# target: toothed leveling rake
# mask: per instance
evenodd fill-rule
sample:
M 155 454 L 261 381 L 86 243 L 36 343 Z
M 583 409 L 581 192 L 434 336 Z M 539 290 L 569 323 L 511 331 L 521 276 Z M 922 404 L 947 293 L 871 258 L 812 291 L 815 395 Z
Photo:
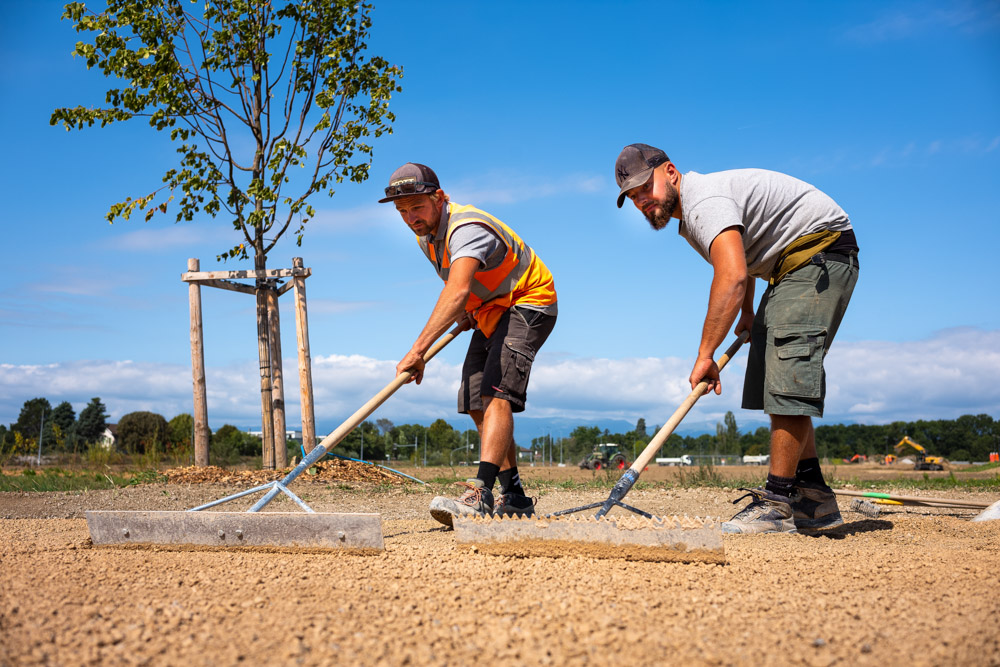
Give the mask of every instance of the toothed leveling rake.
M 606 500 L 557 512 L 541 517 L 519 518 L 461 516 L 454 520 L 456 542 L 472 545 L 485 552 L 503 555 L 585 555 L 635 560 L 724 562 L 724 552 L 721 530 L 714 519 L 694 517 L 658 517 L 626 504 L 622 501 L 661 446 L 706 390 L 709 384 L 703 380 L 694 389 L 615 485 Z M 745 331 L 726 351 L 717 362 L 720 372 L 749 336 Z M 608 512 L 616 506 L 632 513 L 621 516 L 607 517 Z M 572 515 L 599 507 L 595 516 L 584 518 Z
M 92 541 L 95 545 L 132 544 L 188 545 L 225 547 L 279 547 L 341 549 L 376 552 L 384 550 L 380 515 L 372 513 L 317 513 L 287 488 L 299 475 L 323 457 L 397 390 L 410 379 L 412 373 L 408 371 L 400 374 L 313 449 L 300 463 L 283 478 L 185 511 L 89 511 L 85 513 Z M 267 492 L 246 512 L 205 512 L 201 511 L 262 491 Z M 305 512 L 259 512 L 282 492 Z M 463 322 L 439 339 L 423 357 L 425 364 L 466 328 Z

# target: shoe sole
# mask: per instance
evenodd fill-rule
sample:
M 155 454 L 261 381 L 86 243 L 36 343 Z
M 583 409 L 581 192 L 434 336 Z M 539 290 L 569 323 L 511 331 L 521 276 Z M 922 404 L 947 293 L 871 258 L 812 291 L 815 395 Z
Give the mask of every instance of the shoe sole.
M 434 519 L 448 527 L 453 527 L 453 523 L 454 515 L 446 510 L 440 509 L 431 509 L 430 514 Z
M 812 532 L 818 531 L 842 525 L 844 522 L 841 515 L 837 514 L 817 519 L 796 519 L 795 524 L 796 528 L 801 531 Z
M 535 515 L 535 511 L 533 507 L 525 510 L 515 509 L 503 509 L 496 513 L 498 516 L 509 517 L 527 518 Z
M 785 528 L 779 523 L 764 525 L 761 521 L 745 527 L 751 527 L 751 530 L 744 530 L 740 525 L 734 525 L 729 522 L 724 522 L 720 527 L 721 532 L 725 534 L 796 534 L 798 531 L 796 526 L 789 529 Z M 760 527 L 760 530 L 755 529 Z

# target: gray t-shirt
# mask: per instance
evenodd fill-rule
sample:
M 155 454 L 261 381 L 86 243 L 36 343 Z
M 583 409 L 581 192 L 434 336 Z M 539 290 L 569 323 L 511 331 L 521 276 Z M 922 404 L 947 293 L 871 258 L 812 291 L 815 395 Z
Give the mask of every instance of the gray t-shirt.
M 458 258 L 471 257 L 478 259 L 480 263 L 479 271 L 487 271 L 495 268 L 501 264 L 507 252 L 506 246 L 496 233 L 484 225 L 472 222 L 460 225 L 451 233 L 449 241 L 449 255 L 452 263 Z M 558 311 L 557 303 L 541 306 L 518 303 L 518 307 L 541 312 L 550 315 L 556 315 Z
M 689 172 L 683 175 L 680 187 L 682 219 L 677 230 L 702 257 L 711 263 L 710 248 L 716 236 L 727 228 L 736 227 L 741 230 L 749 274 L 754 277 L 769 279 L 776 260 L 789 244 L 803 235 L 824 230 L 842 231 L 853 229 L 849 217 L 834 200 L 810 184 L 782 173 L 759 169 L 738 169 L 704 174 Z
M 480 263 L 480 271 L 486 271 L 497 267 L 502 261 L 506 253 L 506 246 L 497 236 L 494 232 L 483 225 L 475 223 L 461 224 L 452 232 L 449 242 L 449 254 L 452 262 L 463 257 L 472 257 L 478 259 Z

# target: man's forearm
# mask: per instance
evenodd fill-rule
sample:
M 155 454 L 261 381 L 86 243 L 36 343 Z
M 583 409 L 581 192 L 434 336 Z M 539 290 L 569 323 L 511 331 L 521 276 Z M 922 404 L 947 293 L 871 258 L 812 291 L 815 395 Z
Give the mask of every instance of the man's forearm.
M 754 313 L 754 303 L 753 303 L 755 291 L 755 278 L 748 274 L 745 283 L 745 293 L 743 301 L 742 309 L 744 313 Z
M 436 340 L 456 322 L 464 311 L 465 305 L 468 300 L 468 290 L 446 284 L 440 295 L 428 321 L 415 342 L 412 349 L 422 355 L 433 345 Z
M 735 278 L 731 276 L 717 274 L 713 279 L 708 307 L 699 348 L 699 358 L 712 358 L 716 350 L 726 338 L 730 328 L 743 307 L 748 289 L 747 284 L 748 277 Z M 750 297 L 752 301 L 752 292 Z

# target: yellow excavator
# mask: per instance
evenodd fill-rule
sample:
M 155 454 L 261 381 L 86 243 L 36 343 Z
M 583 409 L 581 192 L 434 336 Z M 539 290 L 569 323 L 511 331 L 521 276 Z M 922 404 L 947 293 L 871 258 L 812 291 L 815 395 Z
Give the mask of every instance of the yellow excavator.
M 905 435 L 894 447 L 896 454 L 901 455 L 905 452 L 911 450 L 914 454 L 915 461 L 914 470 L 924 470 L 937 471 L 944 470 L 945 459 L 940 456 L 931 456 L 927 454 L 927 450 L 921 445 L 912 440 L 908 435 Z

